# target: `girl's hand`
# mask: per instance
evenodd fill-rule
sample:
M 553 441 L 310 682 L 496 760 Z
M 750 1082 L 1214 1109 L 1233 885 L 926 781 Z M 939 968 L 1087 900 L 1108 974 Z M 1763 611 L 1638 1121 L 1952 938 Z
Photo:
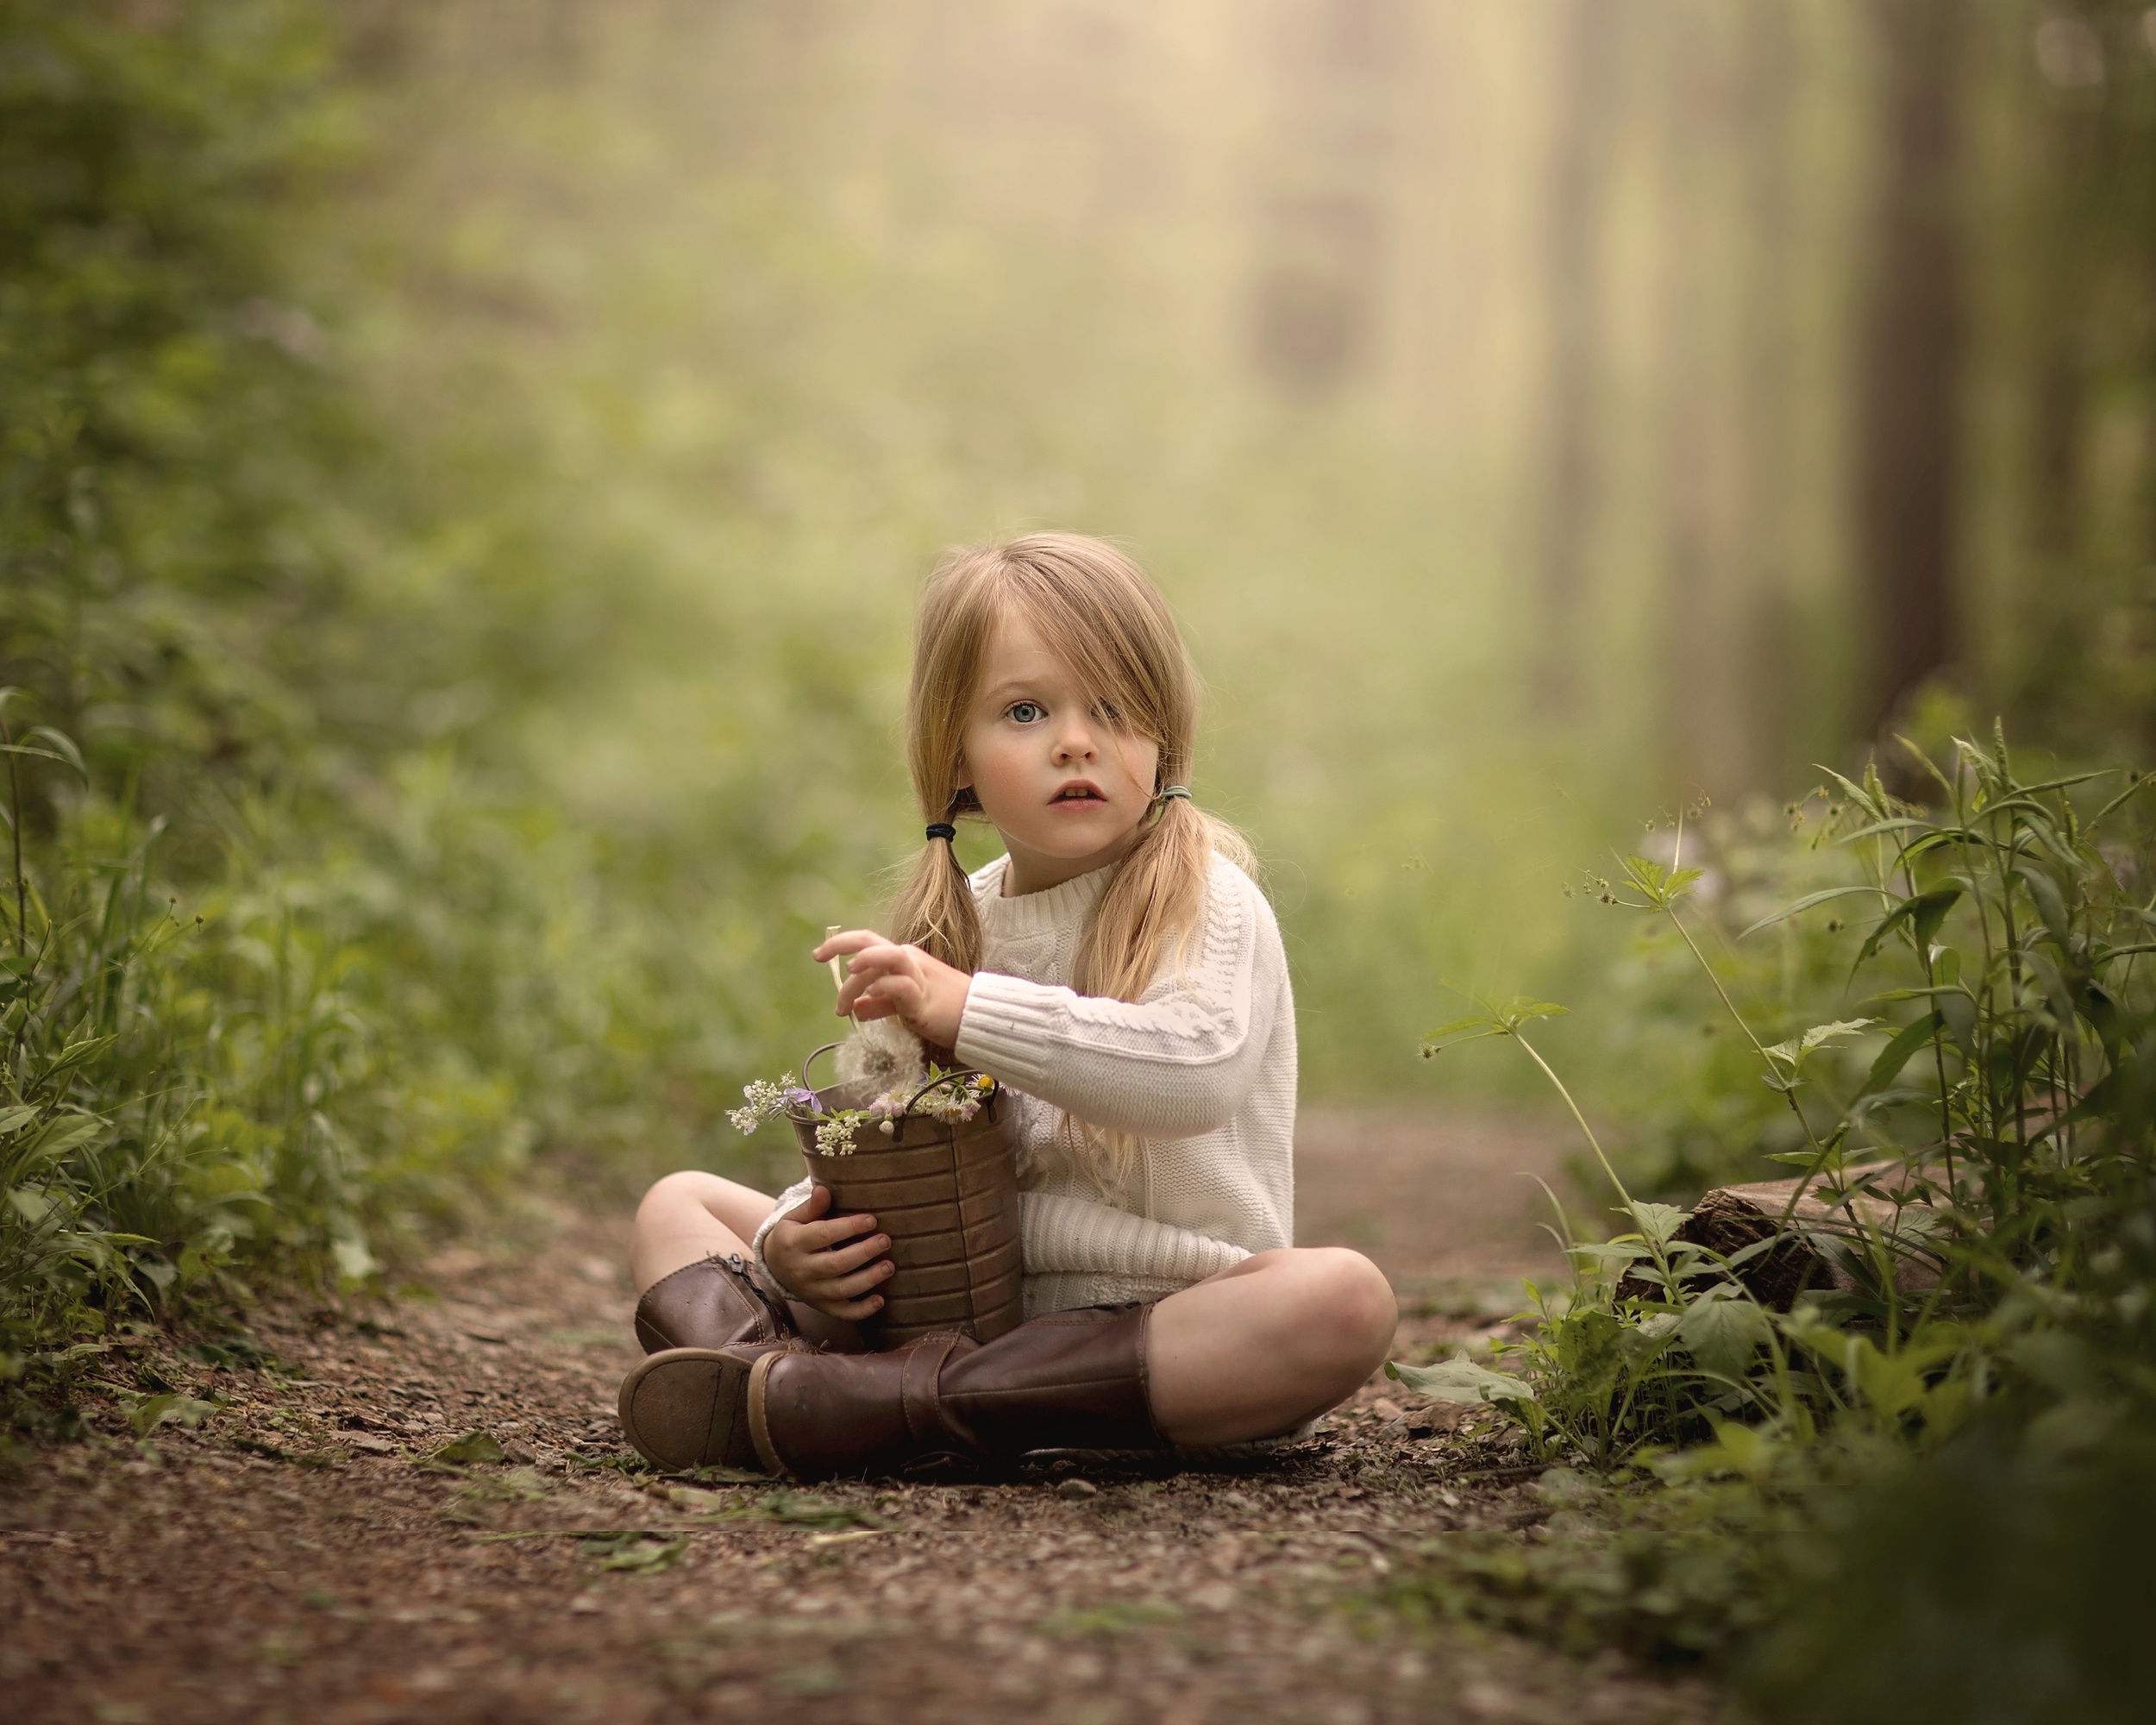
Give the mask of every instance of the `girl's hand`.
M 871 931 L 849 931 L 825 939 L 811 955 L 819 965 L 841 954 L 850 957 L 847 977 L 837 998 L 837 1013 L 865 1021 L 897 1015 L 908 1030 L 928 1044 L 948 1050 L 955 1046 L 971 982 L 970 975 L 937 960 L 915 946 L 898 944 Z
M 895 1271 L 887 1256 L 890 1239 L 876 1231 L 874 1216 L 852 1215 L 825 1220 L 831 1201 L 830 1189 L 817 1183 L 808 1199 L 773 1226 L 764 1241 L 764 1256 L 773 1275 L 799 1299 L 831 1317 L 856 1320 L 871 1315 L 884 1305 L 883 1298 L 872 1291 Z

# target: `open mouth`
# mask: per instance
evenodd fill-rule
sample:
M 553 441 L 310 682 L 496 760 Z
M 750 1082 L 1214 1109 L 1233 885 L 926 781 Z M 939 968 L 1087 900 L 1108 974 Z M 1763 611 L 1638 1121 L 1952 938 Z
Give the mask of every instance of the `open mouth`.
M 1057 805 L 1077 804 L 1105 805 L 1106 800 L 1096 787 L 1083 781 L 1075 781 L 1061 788 L 1051 801 Z

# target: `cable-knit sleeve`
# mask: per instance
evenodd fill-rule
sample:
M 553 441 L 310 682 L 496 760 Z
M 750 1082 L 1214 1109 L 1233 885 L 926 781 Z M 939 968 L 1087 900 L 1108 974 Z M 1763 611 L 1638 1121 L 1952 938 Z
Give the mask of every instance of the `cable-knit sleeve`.
M 1253 1255 L 1246 1248 L 1112 1207 L 1075 1197 L 1031 1192 L 1020 1194 L 1021 1250 L 1027 1274 L 1083 1273 L 1186 1286 L 1230 1268 Z
M 1166 969 L 1138 1003 L 1128 1003 L 1006 975 L 981 972 L 973 977 L 955 1049 L 959 1060 L 1095 1126 L 1155 1139 L 1188 1138 L 1228 1123 L 1244 1101 L 1263 1062 L 1286 969 L 1285 956 L 1269 907 L 1250 880 L 1231 863 L 1217 860 L 1211 875 L 1205 921 L 1181 977 Z

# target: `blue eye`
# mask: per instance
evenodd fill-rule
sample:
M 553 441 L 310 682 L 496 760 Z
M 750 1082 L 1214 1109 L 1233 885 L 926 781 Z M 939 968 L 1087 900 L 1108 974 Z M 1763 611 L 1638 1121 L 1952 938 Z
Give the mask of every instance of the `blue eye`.
M 1029 724 L 1046 717 L 1045 710 L 1039 704 L 1030 701 L 1019 701 L 1012 705 L 1007 711 L 1007 716 L 1014 721 L 1022 724 Z

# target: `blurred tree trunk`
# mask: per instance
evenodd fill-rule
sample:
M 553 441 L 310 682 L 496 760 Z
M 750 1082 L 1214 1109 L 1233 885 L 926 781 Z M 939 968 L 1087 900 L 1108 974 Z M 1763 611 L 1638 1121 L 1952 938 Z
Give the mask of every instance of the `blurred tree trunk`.
M 1777 791 L 1803 758 L 1795 731 L 1800 674 L 1797 614 L 1791 589 L 1789 499 L 1793 485 L 1794 308 L 1789 251 L 1796 216 L 1790 168 L 1790 122 L 1798 70 L 1788 0 L 1749 0 L 1741 37 L 1738 110 L 1745 207 L 1739 367 L 1741 458 L 1737 534 L 1743 603 L 1736 651 L 1744 668 L 1743 734 L 1739 755 L 1745 787 Z
M 1546 467 L 1541 505 L 1539 644 L 1533 686 L 1544 715 L 1559 718 L 1577 711 L 1588 558 L 1600 499 L 1596 437 L 1601 363 L 1601 219 L 1614 93 L 1615 8 L 1606 0 L 1564 0 L 1557 30 L 1557 103 L 1545 257 L 1550 331 L 1543 436 Z
M 1959 75 L 1968 10 L 1965 0 L 1871 0 L 1883 52 L 1880 184 L 1873 212 L 1869 275 L 1859 313 L 1856 503 L 1857 559 L 1870 610 L 1871 660 L 1861 729 L 1877 735 L 1917 687 L 1947 666 L 1957 646 L 1956 559 L 1960 382 L 1965 346 L 1964 256 L 1957 205 L 1961 129 Z
M 1663 36 L 1658 52 L 1662 156 L 1659 176 L 1666 211 L 1658 281 L 1663 435 L 1660 486 L 1663 584 L 1661 714 L 1664 753 L 1683 796 L 1733 791 L 1741 774 L 1740 730 L 1727 660 L 1733 643 L 1727 637 L 1716 505 L 1720 464 L 1716 447 L 1712 342 L 1715 218 L 1713 171 L 1723 144 L 1714 72 L 1714 19 L 1709 9 L 1695 3 L 1660 8 Z
M 1286 391 L 1313 398 L 1332 393 L 1366 361 L 1374 342 L 1382 235 L 1382 170 L 1390 144 L 1388 99 L 1398 25 L 1392 0 L 1292 0 L 1279 15 L 1275 39 L 1279 119 L 1265 173 L 1251 304 L 1252 347 L 1258 369 Z
M 2095 116 L 2088 104 L 2060 100 L 2055 91 L 2034 129 L 2044 161 L 2032 216 L 2034 326 L 2028 343 L 2028 561 L 2018 584 L 2013 678 L 2016 717 L 2048 741 L 2070 729 L 2088 627 L 2103 605 L 2084 568 L 2084 475 L 2090 354 L 2084 333 L 2091 275 L 2101 273 L 2101 228 L 2092 224 L 2088 181 L 2096 164 Z

